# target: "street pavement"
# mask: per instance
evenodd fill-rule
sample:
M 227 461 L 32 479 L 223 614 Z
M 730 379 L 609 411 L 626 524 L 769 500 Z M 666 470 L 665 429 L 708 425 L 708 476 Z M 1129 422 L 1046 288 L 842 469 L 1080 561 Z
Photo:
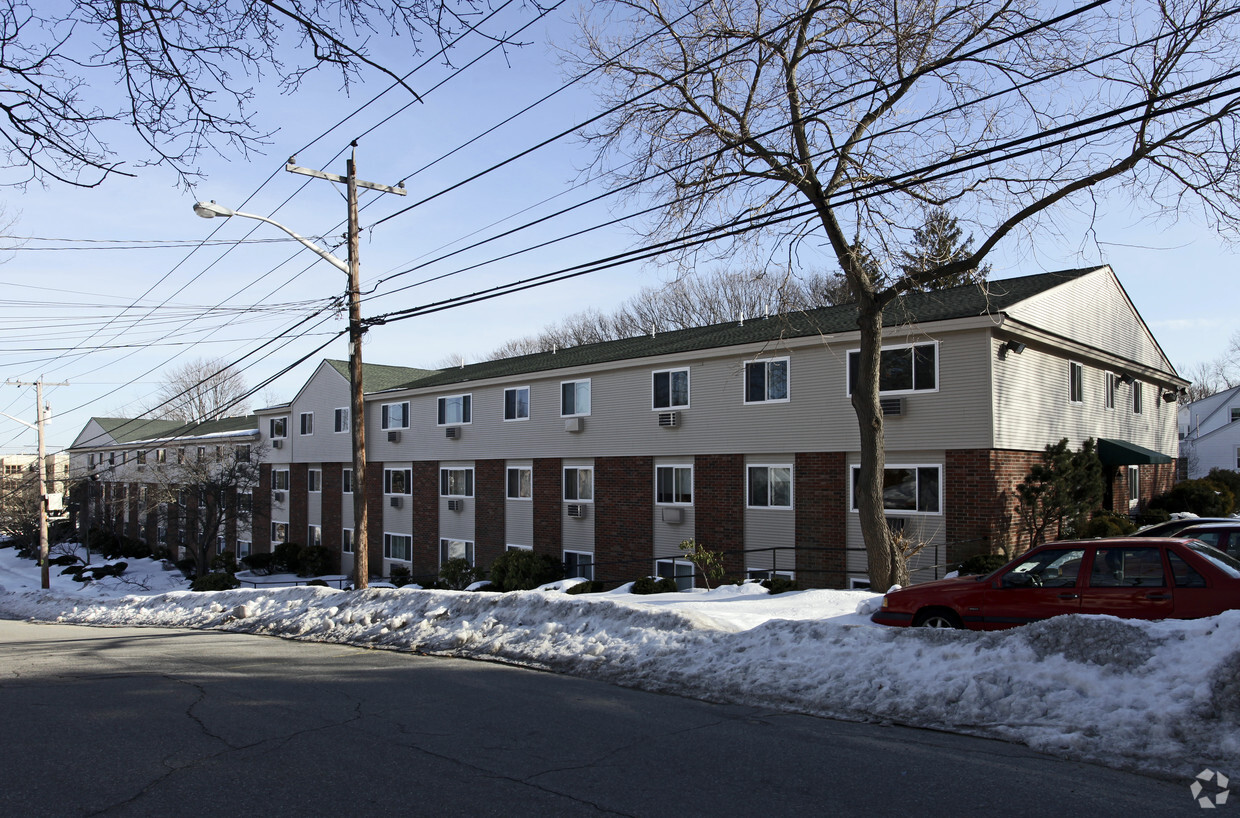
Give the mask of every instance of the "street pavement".
M 840 722 L 746 706 L 723 706 L 494 664 L 209 631 L 92 628 L 0 621 L 0 816 L 252 816 L 487 815 L 778 816 L 1118 816 L 1198 813 L 1187 782 L 1168 781 L 1055 759 L 1006 743 L 900 727 Z

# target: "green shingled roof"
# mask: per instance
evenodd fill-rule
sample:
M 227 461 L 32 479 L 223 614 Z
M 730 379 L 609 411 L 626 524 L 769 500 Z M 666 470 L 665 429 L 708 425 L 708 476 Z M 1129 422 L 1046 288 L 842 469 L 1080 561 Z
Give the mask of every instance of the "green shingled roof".
M 815 335 L 846 333 L 857 329 L 855 305 L 844 305 L 721 324 L 658 333 L 654 335 L 609 341 L 479 363 L 427 373 L 414 381 L 392 385 L 388 388 L 429 387 L 609 362 Z M 909 293 L 893 301 L 884 309 L 884 326 L 918 324 L 998 313 L 1023 300 L 1101 268 L 1095 267 L 1032 275 L 960 286 L 932 292 Z M 366 392 L 379 391 L 366 380 Z
M 363 392 L 374 392 L 409 386 L 427 376 L 437 374 L 435 370 L 429 370 L 407 367 L 363 363 Z M 326 362 L 347 380 L 350 376 L 348 361 L 330 359 Z
M 257 429 L 257 420 L 254 415 L 225 418 L 196 424 L 179 421 L 97 417 L 91 418 L 118 443 L 128 443 L 145 440 L 174 437 L 189 437 L 238 431 Z M 101 440 L 99 444 L 87 441 L 84 445 L 103 445 Z

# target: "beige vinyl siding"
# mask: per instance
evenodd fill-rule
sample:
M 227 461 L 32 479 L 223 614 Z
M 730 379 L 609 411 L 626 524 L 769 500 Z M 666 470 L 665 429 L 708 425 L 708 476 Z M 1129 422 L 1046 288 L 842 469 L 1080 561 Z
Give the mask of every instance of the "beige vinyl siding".
M 653 550 L 655 559 L 664 558 L 682 557 L 683 553 L 679 547 L 680 543 L 686 540 L 695 539 L 695 505 L 674 504 L 669 506 L 655 503 L 652 516 L 653 536 Z M 694 459 L 690 457 L 661 457 L 655 459 L 654 465 L 656 469 L 661 466 L 694 466 Z M 683 521 L 678 524 L 663 521 L 663 509 L 673 509 L 681 511 L 683 515 Z M 653 470 L 650 476 L 650 490 L 653 498 L 656 490 L 656 476 Z M 698 489 L 698 479 L 695 467 L 694 473 L 693 498 L 696 504 Z
M 742 477 L 742 495 L 735 500 L 744 508 L 744 548 L 747 552 L 751 549 L 781 547 L 780 551 L 775 552 L 777 564 L 780 570 L 792 570 L 795 566 L 794 552 L 790 549 L 795 545 L 796 496 L 795 489 L 796 480 L 795 457 L 790 453 L 762 453 L 749 455 L 745 459 L 746 474 Z M 748 508 L 748 469 L 750 465 L 787 466 L 792 467 L 791 475 L 793 490 L 790 508 Z M 761 565 L 769 565 L 771 552 L 745 553 L 744 561 L 758 560 Z
M 410 494 L 395 495 L 383 494 L 382 505 L 382 530 L 387 533 L 407 535 L 413 535 L 413 506 L 414 496 Z M 412 469 L 412 463 L 408 461 L 383 461 L 377 481 L 381 491 L 383 486 L 382 471 Z M 398 509 L 391 506 L 390 500 L 391 496 L 398 496 L 402 498 L 402 507 Z M 441 504 L 441 517 L 446 511 Z M 367 470 L 377 467 L 368 464 Z
M 559 477 L 560 485 L 558 492 L 561 499 L 560 507 L 562 540 L 562 548 L 568 550 L 594 553 L 595 547 L 594 531 L 596 510 L 596 505 L 593 501 L 586 503 L 586 517 L 582 519 L 568 517 L 567 512 L 568 501 L 563 500 L 564 495 L 563 484 L 563 468 L 594 468 L 593 458 L 564 459 Z M 594 497 L 598 498 L 597 471 L 594 476 Z
M 507 544 L 528 546 L 532 547 L 534 543 L 533 532 L 533 509 L 534 503 L 532 499 L 507 499 L 507 468 L 532 468 L 532 461 L 526 460 L 508 460 L 505 465 L 505 539 Z
M 914 581 L 922 582 L 942 577 L 943 571 L 934 572 L 934 566 L 946 563 L 946 517 L 944 513 L 914 513 L 890 511 L 888 517 L 905 519 L 903 534 L 914 542 L 926 542 L 927 546 L 909 562 Z M 853 454 L 847 458 L 847 472 L 844 476 L 847 508 L 846 531 L 846 564 L 849 577 L 864 578 L 869 575 L 858 513 L 852 510 L 852 469 L 860 463 L 859 455 Z M 945 507 L 948 490 L 944 450 L 895 450 L 887 448 L 884 462 L 891 466 L 906 465 L 931 466 L 940 466 L 940 510 Z
M 287 412 L 290 418 L 288 439 L 285 445 L 290 449 L 289 456 L 295 462 L 346 462 L 351 460 L 351 433 L 334 433 L 334 409 L 349 406 L 349 383 L 329 364 L 323 361 L 291 404 Z M 315 420 L 313 434 L 306 436 L 300 435 L 300 414 L 312 412 Z M 368 436 L 379 428 L 377 424 L 367 427 Z M 264 425 L 261 430 L 266 433 L 269 429 Z
M 439 511 L 439 538 L 475 541 L 476 481 L 475 472 L 475 496 L 460 498 L 450 498 L 438 495 Z M 439 471 L 436 475 L 437 481 L 442 479 L 442 469 L 474 469 L 474 461 L 448 461 L 439 463 Z M 463 499 L 464 509 L 458 512 L 448 510 L 448 499 Z M 439 486 L 437 482 L 436 493 L 439 494 Z

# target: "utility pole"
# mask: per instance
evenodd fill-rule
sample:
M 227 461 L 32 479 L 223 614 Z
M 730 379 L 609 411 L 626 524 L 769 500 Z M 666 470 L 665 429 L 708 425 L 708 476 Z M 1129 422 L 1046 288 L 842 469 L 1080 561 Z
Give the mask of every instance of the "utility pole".
M 361 318 L 360 295 L 359 224 L 356 188 L 362 187 L 403 196 L 407 194 L 403 185 L 389 186 L 358 180 L 356 174 L 356 140 L 346 167 L 347 177 L 295 166 L 295 155 L 286 164 L 286 171 L 345 184 L 347 188 L 348 210 L 348 273 L 350 409 L 353 461 L 352 479 L 354 522 L 353 536 L 354 556 L 354 589 L 368 588 L 369 569 L 367 523 L 365 423 L 363 381 L 362 341 L 366 329 Z
M 3 413 L 7 417 L 26 426 L 37 430 L 37 471 L 39 502 L 39 563 L 41 567 L 41 587 L 45 590 L 50 588 L 48 520 L 48 510 L 49 502 L 46 486 L 46 454 L 44 430 L 46 419 L 46 406 L 43 399 L 43 390 L 44 382 L 42 378 L 33 382 L 7 380 L 8 385 L 25 386 L 35 385 L 36 389 L 37 411 L 37 423 L 33 424 Z M 59 385 L 68 386 L 67 381 L 49 385 Z

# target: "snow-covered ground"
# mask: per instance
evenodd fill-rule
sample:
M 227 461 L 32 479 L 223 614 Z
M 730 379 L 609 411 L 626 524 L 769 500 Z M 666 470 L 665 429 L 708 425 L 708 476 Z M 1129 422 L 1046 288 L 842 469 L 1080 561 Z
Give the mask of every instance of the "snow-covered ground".
M 0 617 L 95 625 L 210 628 L 309 640 L 500 661 L 713 701 L 752 704 L 845 719 L 890 722 L 1011 740 L 1051 754 L 1153 773 L 1191 777 L 1207 766 L 1233 777 L 1240 773 L 1240 611 L 1201 621 L 1146 623 L 1103 617 L 1067 616 L 997 634 L 879 627 L 867 620 L 879 596 L 861 591 L 812 590 L 771 596 L 756 585 L 646 597 L 620 592 L 579 596 L 548 589 L 504 594 L 377 588 L 356 592 L 317 587 L 273 587 L 193 594 L 175 571 L 164 571 L 156 561 L 132 561 L 126 575 L 81 586 L 53 570 L 52 591 L 40 591 L 37 567 L 0 547 Z

